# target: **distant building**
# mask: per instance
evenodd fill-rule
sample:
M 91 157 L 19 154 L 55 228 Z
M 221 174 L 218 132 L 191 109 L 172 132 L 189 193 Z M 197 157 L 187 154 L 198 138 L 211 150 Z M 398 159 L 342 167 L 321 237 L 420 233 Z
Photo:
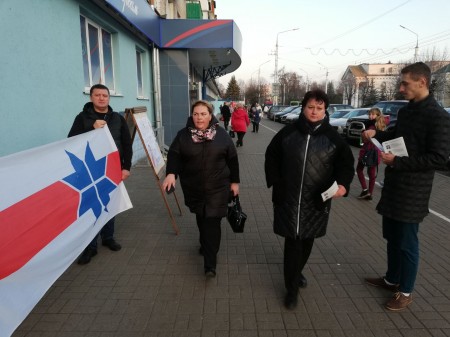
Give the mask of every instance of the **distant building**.
M 376 64 L 365 64 L 350 66 L 348 66 L 341 79 L 344 87 L 344 91 L 343 95 L 344 103 L 349 104 L 355 107 L 360 107 L 365 105 L 364 98 L 364 94 L 370 85 L 377 89 L 377 93 L 383 93 L 384 99 L 389 100 L 393 99 L 398 87 L 397 82 L 398 76 L 402 65 L 398 64 L 394 64 L 389 62 L 390 63 Z
M 370 94 L 371 90 L 376 93 L 377 98 L 381 100 L 394 100 L 398 92 L 400 73 L 405 64 L 401 63 L 396 64 L 389 62 L 387 63 L 364 64 L 348 66 L 341 79 L 344 88 L 343 95 L 343 99 L 344 103 L 349 104 L 355 107 L 361 107 L 373 102 L 370 101 Z M 445 106 L 450 106 L 450 61 L 431 61 L 425 62 L 430 68 L 432 72 L 432 81 L 435 98 Z

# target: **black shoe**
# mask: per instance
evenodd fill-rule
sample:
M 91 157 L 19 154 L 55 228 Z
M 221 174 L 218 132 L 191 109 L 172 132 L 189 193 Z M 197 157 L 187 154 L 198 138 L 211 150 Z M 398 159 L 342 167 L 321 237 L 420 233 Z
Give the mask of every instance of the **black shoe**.
M 370 195 L 369 191 L 366 189 L 362 191 L 358 197 L 358 199 L 365 199 L 367 195 Z
M 300 288 L 304 288 L 307 287 L 307 279 L 303 276 L 305 275 L 301 274 L 300 279 L 299 286 Z
M 214 268 L 206 268 L 205 271 L 205 276 L 208 277 L 214 277 L 216 276 L 216 272 Z
M 91 258 L 98 254 L 96 249 L 88 248 L 86 248 L 82 253 L 77 262 L 79 265 L 83 265 L 88 264 L 91 260 Z
M 285 297 L 284 304 L 285 306 L 288 310 L 292 310 L 296 308 L 298 303 L 297 294 L 292 294 L 288 292 Z
M 102 245 L 107 247 L 111 250 L 113 251 L 117 251 L 121 250 L 122 246 L 113 239 L 109 239 L 102 242 Z

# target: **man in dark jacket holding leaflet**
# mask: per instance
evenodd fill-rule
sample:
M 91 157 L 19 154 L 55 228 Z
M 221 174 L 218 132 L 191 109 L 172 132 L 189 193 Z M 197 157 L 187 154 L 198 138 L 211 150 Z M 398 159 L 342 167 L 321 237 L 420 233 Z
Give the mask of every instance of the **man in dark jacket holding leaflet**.
M 82 112 L 77 115 L 69 132 L 68 137 L 75 136 L 107 125 L 109 129 L 120 154 L 122 169 L 122 180 L 128 179 L 130 173 L 132 154 L 132 141 L 127 124 L 123 116 L 113 111 L 109 104 L 110 96 L 109 89 L 105 86 L 101 84 L 96 84 L 90 88 L 90 102 L 86 103 Z M 116 242 L 114 238 L 114 230 L 115 216 L 103 226 L 100 232 L 102 240 L 102 244 L 113 251 L 117 251 L 121 249 L 121 245 Z M 91 258 L 97 254 L 97 235 L 83 252 L 78 260 L 78 264 L 86 264 L 90 262 Z
M 354 175 L 354 158 L 349 146 L 330 125 L 326 110 L 329 104 L 327 95 L 322 90 L 315 90 L 306 93 L 302 103 L 302 112 L 298 120 L 293 124 L 287 126 L 277 133 L 267 148 L 265 156 L 265 168 L 267 187 L 273 186 L 272 197 L 274 209 L 274 232 L 285 238 L 284 255 L 284 276 L 287 293 L 285 299 L 285 305 L 289 310 L 296 307 L 299 286 L 306 287 L 306 280 L 301 273 L 310 255 L 315 238 L 325 236 L 331 207 L 331 199 L 323 199 L 321 194 L 334 185 L 336 189 L 332 191 L 330 197 L 336 198 L 348 195 L 350 184 Z
M 417 275 L 419 259 L 419 242 L 418 238 L 419 224 L 428 213 L 428 206 L 435 170 L 443 167 L 450 156 L 450 118 L 448 114 L 437 102 L 429 92 L 431 73 L 429 67 L 421 62 L 410 65 L 402 69 L 400 86 L 399 91 L 409 100 L 409 104 L 399 110 L 396 126 L 392 130 L 386 131 L 367 130 L 362 134 L 365 139 L 374 137 L 381 142 L 400 137 L 404 138 L 408 156 L 397 156 L 391 153 L 382 153 L 382 160 L 386 165 L 384 185 L 380 201 L 377 206 L 377 210 L 383 217 L 383 236 L 387 241 L 387 271 L 384 277 L 376 278 L 365 278 L 366 283 L 395 292 L 394 297 L 384 305 L 388 310 L 397 311 L 405 309 L 412 301 L 412 293 Z

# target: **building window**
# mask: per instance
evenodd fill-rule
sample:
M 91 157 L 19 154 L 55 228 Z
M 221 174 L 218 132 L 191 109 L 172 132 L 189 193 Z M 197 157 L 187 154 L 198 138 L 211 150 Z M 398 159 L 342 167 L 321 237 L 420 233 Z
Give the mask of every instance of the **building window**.
M 84 76 L 84 82 L 85 90 L 88 91 L 92 85 L 99 83 L 106 85 L 110 90 L 111 92 L 115 92 L 114 79 L 113 57 L 112 38 L 112 34 L 108 32 L 93 22 L 82 16 L 80 16 L 80 24 L 82 47 L 82 52 Z
M 143 60 L 144 54 L 141 50 L 136 50 L 136 56 L 137 76 L 137 94 L 138 98 L 144 98 L 143 74 Z
M 393 69 L 391 66 L 388 70 L 389 73 L 393 73 Z
M 383 66 L 380 70 L 381 73 L 385 73 L 385 69 Z

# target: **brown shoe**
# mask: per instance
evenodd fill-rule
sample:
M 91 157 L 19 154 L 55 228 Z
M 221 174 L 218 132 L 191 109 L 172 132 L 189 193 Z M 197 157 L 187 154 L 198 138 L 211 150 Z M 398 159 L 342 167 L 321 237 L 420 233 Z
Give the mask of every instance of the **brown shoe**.
M 388 301 L 385 305 L 385 308 L 392 311 L 400 311 L 404 309 L 410 304 L 412 303 L 412 293 L 408 296 L 406 296 L 402 293 L 400 292 L 396 292 L 398 293 L 395 293 L 392 299 Z
M 383 277 L 378 277 L 380 278 L 365 278 L 366 285 L 367 284 L 376 287 L 380 287 L 393 292 L 397 292 L 398 290 L 398 285 L 388 285 Z

